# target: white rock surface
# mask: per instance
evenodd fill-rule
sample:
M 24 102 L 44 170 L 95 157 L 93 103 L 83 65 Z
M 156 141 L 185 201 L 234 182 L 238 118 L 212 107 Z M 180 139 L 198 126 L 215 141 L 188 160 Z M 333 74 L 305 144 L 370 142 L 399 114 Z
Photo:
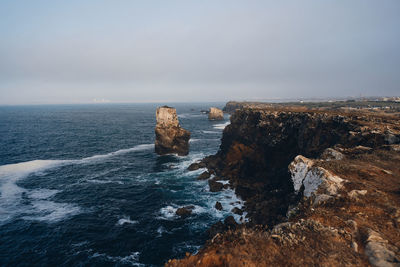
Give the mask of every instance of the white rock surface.
M 295 192 L 299 192 L 302 185 L 304 186 L 304 196 L 309 197 L 320 188 L 321 194 L 327 194 L 325 195 L 333 196 L 337 194 L 337 192 L 343 185 L 344 180 L 339 177 L 334 175 L 322 167 L 314 166 L 314 161 L 303 156 L 298 155 L 294 160 L 289 166 L 289 171 L 291 172 L 291 176 L 294 186 Z

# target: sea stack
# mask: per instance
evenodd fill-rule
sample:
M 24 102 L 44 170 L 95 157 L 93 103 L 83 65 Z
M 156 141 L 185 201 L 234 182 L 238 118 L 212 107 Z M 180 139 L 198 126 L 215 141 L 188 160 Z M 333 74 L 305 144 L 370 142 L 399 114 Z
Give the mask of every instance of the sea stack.
M 208 119 L 211 120 L 222 120 L 224 119 L 223 115 L 223 111 L 222 110 L 215 107 L 211 107 L 209 112 Z
M 167 106 L 157 107 L 156 114 L 156 119 L 157 123 L 155 129 L 156 140 L 155 141 L 155 152 L 160 155 L 175 153 L 179 155 L 187 155 L 189 152 L 189 146 L 190 132 L 180 127 L 180 126 L 175 108 L 169 107 Z

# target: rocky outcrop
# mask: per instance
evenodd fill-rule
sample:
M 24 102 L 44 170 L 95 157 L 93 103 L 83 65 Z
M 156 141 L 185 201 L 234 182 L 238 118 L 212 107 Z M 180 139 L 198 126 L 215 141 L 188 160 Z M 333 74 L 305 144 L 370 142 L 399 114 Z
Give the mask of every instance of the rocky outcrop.
M 365 249 L 365 253 L 367 256 L 370 262 L 373 266 L 382 267 L 400 266 L 400 256 L 395 253 L 397 249 L 395 247 L 391 249 L 389 244 L 388 246 L 388 241 L 383 239 L 378 233 L 368 228 L 367 235 L 367 240 Z
M 179 208 L 176 210 L 176 214 L 182 218 L 184 218 L 190 216 L 192 212 L 195 208 L 195 206 L 191 205 L 187 206 L 186 206 Z
M 155 129 L 156 140 L 155 141 L 155 150 L 157 154 L 162 155 L 168 154 L 175 153 L 179 155 L 187 155 L 189 152 L 189 146 L 190 132 L 184 129 L 180 126 L 176 112 L 174 108 L 166 106 L 157 108 L 156 114 L 156 119 L 157 123 Z
M 208 119 L 211 120 L 223 120 L 224 118 L 223 111 L 215 107 L 211 107 L 209 112 L 208 115 Z
M 362 116 L 358 113 L 350 114 L 317 110 L 313 111 L 306 111 L 286 108 L 281 110 L 273 108 L 243 108 L 236 111 L 231 117 L 231 124 L 226 127 L 224 131 L 220 148 L 217 154 L 204 159 L 203 163 L 217 176 L 229 179 L 237 194 L 245 200 L 249 219 L 252 223 L 272 225 L 285 219 L 288 206 L 296 203 L 301 196 L 295 191 L 291 174 L 288 170 L 288 166 L 298 155 L 302 155 L 306 158 L 318 158 L 322 155 L 328 160 L 333 161 L 343 159 L 342 150 L 363 147 L 371 148 L 389 144 L 395 138 L 387 139 L 389 128 L 391 137 L 400 138 L 400 132 L 393 123 L 397 121 L 391 117 L 385 118 L 370 116 Z M 335 182 L 336 177 L 323 169 L 317 167 L 309 169 L 306 181 L 299 181 L 301 186 L 305 182 L 310 188 L 315 187 L 322 183 L 333 190 L 328 184 Z M 330 178 L 320 180 L 324 176 Z M 309 193 L 308 189 L 304 192 Z
M 181 261 L 170 261 L 167 266 L 249 266 L 290 266 L 294 265 L 315 266 L 398 266 L 400 249 L 400 157 L 399 151 L 400 127 L 398 115 L 363 112 L 346 112 L 311 110 L 302 110 L 287 107 L 281 110 L 273 108 L 244 108 L 236 111 L 231 118 L 231 124 L 225 128 L 220 148 L 217 154 L 206 158 L 202 162 L 214 176 L 229 180 L 229 184 L 245 202 L 243 211 L 247 212 L 248 224 L 236 226 L 227 231 L 226 223 L 219 222 L 210 229 L 210 241 L 195 255 L 189 255 Z
M 339 177 L 334 175 L 325 169 L 321 167 L 314 165 L 314 161 L 299 155 L 294 160 L 289 166 L 289 171 L 290 171 L 294 189 L 297 194 L 301 189 L 303 196 L 309 197 L 318 190 L 320 191 L 317 193 L 331 196 L 336 195 L 338 191 L 343 185 L 344 180 Z

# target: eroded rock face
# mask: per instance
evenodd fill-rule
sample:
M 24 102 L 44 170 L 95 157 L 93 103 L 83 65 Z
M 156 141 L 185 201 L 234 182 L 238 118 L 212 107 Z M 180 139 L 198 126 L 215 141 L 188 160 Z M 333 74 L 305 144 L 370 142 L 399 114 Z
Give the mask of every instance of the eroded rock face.
M 223 112 L 222 110 L 215 107 L 211 107 L 210 110 L 209 114 L 208 115 L 208 119 L 211 120 L 222 120 L 224 119 Z
M 201 160 L 214 176 L 229 179 L 229 183 L 246 202 L 244 208 L 251 223 L 227 229 L 232 223 L 228 220 L 213 225 L 209 232 L 211 240 L 195 255 L 188 254 L 184 260 L 167 262 L 167 266 L 237 266 L 292 266 L 296 265 L 357 266 L 399 266 L 399 245 L 398 228 L 400 224 L 400 211 L 398 197 L 400 156 L 399 152 L 400 128 L 398 117 L 377 115 L 368 116 L 360 113 L 343 113 L 339 111 L 300 111 L 296 108 L 279 110 L 254 108 L 237 110 L 231 118 L 231 124 L 225 128 L 219 153 Z M 324 251 L 323 255 L 316 257 L 315 251 Z M 266 230 L 253 224 L 260 224 L 272 230 Z M 392 136 L 387 139 L 387 128 Z M 289 206 L 291 213 L 285 214 Z
M 155 141 L 155 150 L 157 154 L 162 155 L 176 153 L 179 155 L 187 155 L 189 152 L 189 146 L 190 132 L 180 127 L 178 119 L 175 108 L 165 106 L 157 108 L 156 117 L 157 123 L 155 129 L 156 140 Z
M 231 117 L 231 123 L 224 130 L 220 148 L 217 154 L 206 158 L 202 161 L 216 176 L 228 179 L 238 195 L 247 203 L 246 207 L 250 221 L 259 224 L 274 224 L 285 218 L 288 206 L 297 202 L 299 196 L 295 191 L 299 190 L 303 183 L 307 183 L 310 189 L 304 192 L 311 195 L 313 183 L 323 183 L 319 177 L 326 175 L 334 180 L 324 183 L 328 191 L 335 192 L 336 187 L 331 184 L 340 183 L 333 175 L 326 173 L 324 169 L 316 168 L 311 170 L 305 169 L 309 176 L 306 180 L 299 179 L 294 181 L 287 167 L 299 154 L 309 159 L 322 157 L 329 161 L 337 161 L 345 158 L 345 152 L 351 149 L 360 147 L 371 148 L 389 144 L 386 135 L 385 128 L 381 127 L 382 119 L 378 117 L 364 117 L 357 114 L 346 114 L 337 112 L 321 111 L 300 111 L 295 108 L 278 110 L 271 108 L 240 108 Z M 392 133 L 396 138 L 400 137 L 400 133 L 396 127 L 392 127 Z M 232 107 L 239 107 L 235 103 Z M 343 150 L 338 149 L 338 144 Z M 293 186 L 293 182 L 299 182 Z

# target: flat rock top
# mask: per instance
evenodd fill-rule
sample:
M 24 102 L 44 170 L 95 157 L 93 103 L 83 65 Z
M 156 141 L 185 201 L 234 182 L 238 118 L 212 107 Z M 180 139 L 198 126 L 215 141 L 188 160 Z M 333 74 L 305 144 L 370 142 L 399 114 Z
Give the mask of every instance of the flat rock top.
M 157 126 L 179 126 L 179 123 L 176 111 L 176 109 L 171 107 L 165 106 L 161 106 L 163 107 L 158 107 L 156 111 L 156 116 Z
M 215 107 L 211 107 L 210 109 L 210 113 L 223 114 L 222 110 Z

